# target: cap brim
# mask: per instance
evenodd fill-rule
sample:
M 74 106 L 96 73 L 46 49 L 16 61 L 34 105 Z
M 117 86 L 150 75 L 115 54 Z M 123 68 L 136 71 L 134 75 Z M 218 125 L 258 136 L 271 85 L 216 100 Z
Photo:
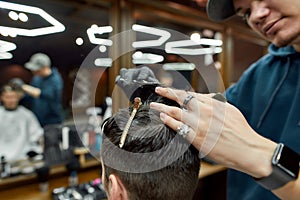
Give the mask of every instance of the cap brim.
M 32 71 L 36 71 L 40 69 L 40 67 L 38 65 L 28 62 L 24 65 L 26 66 L 24 67 Z
M 224 20 L 234 15 L 235 13 L 235 9 L 232 0 L 209 0 L 207 6 L 207 14 L 210 19 L 214 21 L 219 22 Z

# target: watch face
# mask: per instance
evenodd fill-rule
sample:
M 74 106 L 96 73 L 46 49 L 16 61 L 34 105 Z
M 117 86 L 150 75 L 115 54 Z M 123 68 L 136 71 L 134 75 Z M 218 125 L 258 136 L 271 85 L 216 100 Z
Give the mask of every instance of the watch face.
M 300 155 L 295 152 L 286 146 L 283 146 L 281 153 L 279 152 L 278 156 L 279 156 L 277 162 L 277 166 L 281 168 L 287 172 L 287 173 L 295 178 L 297 178 L 299 173 L 299 169 Z M 280 153 L 282 155 L 279 155 Z

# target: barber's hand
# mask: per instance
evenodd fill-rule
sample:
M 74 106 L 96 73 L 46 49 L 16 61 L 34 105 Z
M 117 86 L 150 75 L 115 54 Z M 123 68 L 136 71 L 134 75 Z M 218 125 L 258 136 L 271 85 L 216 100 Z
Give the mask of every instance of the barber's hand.
M 218 163 L 237 170 L 245 172 L 255 177 L 261 177 L 267 174 L 271 169 L 271 158 L 275 148 L 276 144 L 256 133 L 250 126 L 240 111 L 232 105 L 212 98 L 212 94 L 206 95 L 167 88 L 156 88 L 156 92 L 161 95 L 176 101 L 181 105 L 189 94 L 195 96 L 187 104 L 187 111 L 176 107 L 168 106 L 158 103 L 150 103 L 151 108 L 155 109 L 161 112 L 161 118 L 163 122 L 174 130 L 177 130 L 183 123 L 189 126 L 189 132 L 186 138 L 189 141 L 200 151 L 202 156 L 207 156 Z M 267 164 L 259 169 L 255 165 L 260 162 Z
M 120 75 L 117 76 L 115 81 L 118 86 L 122 89 L 130 100 L 132 100 L 137 96 L 142 95 L 138 93 L 137 89 L 146 86 L 158 86 L 161 84 L 160 83 L 156 78 L 153 72 L 149 67 L 144 66 L 140 68 L 136 68 L 128 69 L 122 68 L 120 71 Z
M 14 78 L 10 80 L 9 83 L 13 87 L 17 90 L 20 90 L 21 92 L 22 88 L 22 87 L 24 84 L 23 80 L 19 78 Z

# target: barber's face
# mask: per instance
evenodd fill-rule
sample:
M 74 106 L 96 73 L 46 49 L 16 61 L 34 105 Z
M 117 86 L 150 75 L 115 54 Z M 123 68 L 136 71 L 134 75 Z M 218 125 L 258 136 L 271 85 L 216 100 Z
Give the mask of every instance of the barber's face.
M 43 68 L 38 70 L 32 71 L 32 72 L 34 76 L 41 76 L 42 78 L 43 74 Z
M 236 9 L 238 14 L 245 17 L 250 27 L 266 39 L 273 43 L 279 47 L 289 45 L 300 45 L 300 1 L 296 0 L 233 0 Z
M 19 101 L 19 94 L 18 96 L 17 92 L 13 91 L 5 91 L 7 92 L 3 92 L 1 96 L 1 100 L 3 105 L 6 109 L 12 110 L 16 108 L 17 108 Z

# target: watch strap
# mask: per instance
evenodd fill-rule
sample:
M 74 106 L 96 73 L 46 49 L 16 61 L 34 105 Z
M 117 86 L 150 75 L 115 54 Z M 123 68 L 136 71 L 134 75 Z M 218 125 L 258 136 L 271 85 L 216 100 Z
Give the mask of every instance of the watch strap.
M 273 168 L 272 172 L 269 176 L 262 178 L 254 178 L 255 181 L 260 185 L 265 188 L 269 190 L 273 190 L 281 187 L 288 183 L 288 182 L 292 180 L 287 176 L 285 172 L 284 172 L 279 168 L 275 166 L 271 167 Z

